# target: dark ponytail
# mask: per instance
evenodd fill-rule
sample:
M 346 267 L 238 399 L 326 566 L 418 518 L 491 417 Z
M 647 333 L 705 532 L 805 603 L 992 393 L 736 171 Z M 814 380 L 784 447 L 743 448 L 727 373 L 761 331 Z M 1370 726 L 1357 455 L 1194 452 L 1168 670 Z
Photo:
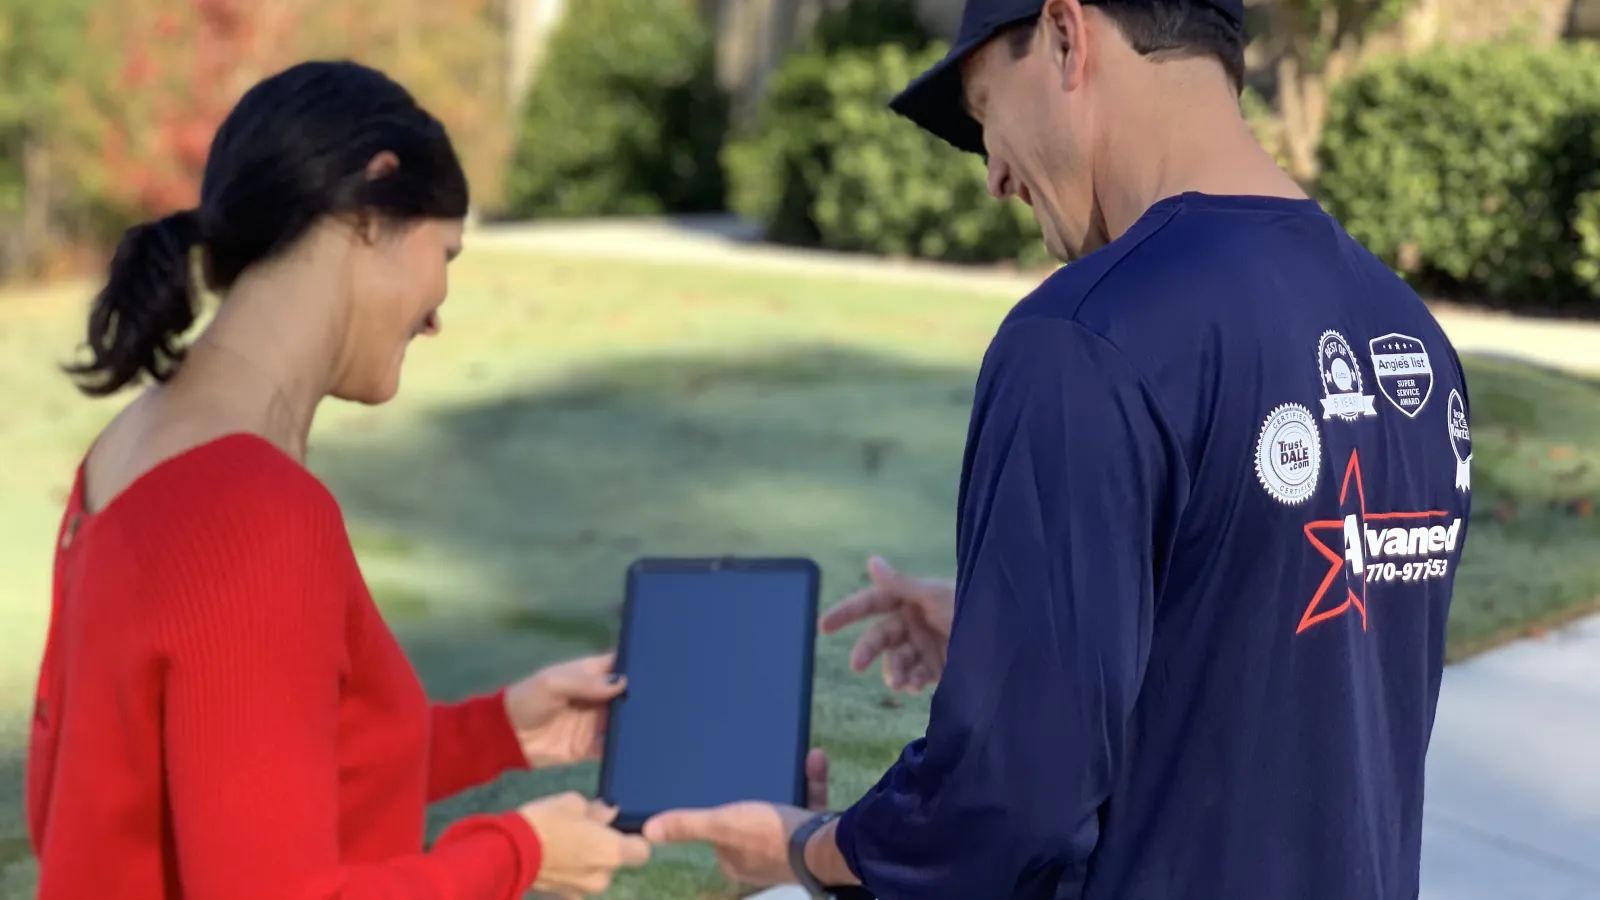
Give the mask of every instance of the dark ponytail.
M 190 271 L 193 248 L 204 246 L 202 273 L 207 288 L 224 294 L 246 270 L 290 250 L 319 220 L 332 215 L 372 214 L 392 225 L 426 218 L 459 219 L 466 215 L 470 199 L 465 176 L 445 128 L 402 87 L 377 70 L 347 60 L 300 63 L 261 81 L 245 93 L 219 127 L 210 145 L 197 208 L 128 230 L 115 252 L 107 283 L 97 298 L 88 323 L 89 362 L 65 367 L 89 396 L 109 395 L 147 375 L 161 382 L 171 376 L 184 356 L 183 338 L 196 322 L 198 290 Z M 399 168 L 375 179 L 367 175 L 370 162 L 385 151 L 399 160 Z
M 196 320 L 194 283 L 191 274 L 191 250 L 200 243 L 198 219 L 194 211 L 184 211 L 129 229 L 121 239 L 111 263 L 107 282 L 96 298 L 88 321 L 87 346 L 93 355 L 89 361 L 64 367 L 85 394 L 98 397 L 112 394 L 146 374 L 163 382 L 183 358 L 182 338 Z

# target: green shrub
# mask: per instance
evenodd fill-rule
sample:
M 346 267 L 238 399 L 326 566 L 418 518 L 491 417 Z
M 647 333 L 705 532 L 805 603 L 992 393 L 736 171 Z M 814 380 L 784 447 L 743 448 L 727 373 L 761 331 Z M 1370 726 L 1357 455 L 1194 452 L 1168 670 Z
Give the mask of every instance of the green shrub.
M 1573 226 L 1578 245 L 1573 267 L 1576 279 L 1588 292 L 1591 297 L 1600 298 L 1600 189 L 1587 191 L 1580 195 L 1575 205 Z
M 539 75 L 526 100 L 506 187 L 508 211 L 519 216 L 645 215 L 720 210 L 724 205 L 725 182 L 718 156 L 728 124 L 728 99 L 716 83 L 712 29 L 700 17 L 696 0 L 587 0 L 573 4 L 552 36 Z
M 730 144 L 725 153 L 734 209 L 765 224 L 770 239 L 838 249 L 956 261 L 1019 260 L 1032 264 L 1046 259 L 1036 223 L 1023 203 L 999 203 L 987 194 L 984 161 L 929 136 L 886 108 L 889 98 L 944 53 L 946 47 L 931 42 L 917 52 L 895 43 L 828 53 L 815 49 L 792 54 L 775 74 L 757 116 L 753 136 Z
M 811 213 L 818 181 L 823 177 L 828 160 L 822 134 L 832 107 L 828 86 L 829 56 L 816 51 L 792 52 L 770 76 L 753 121 L 743 130 L 746 136 L 730 140 L 722 152 L 722 162 L 727 173 L 729 209 L 762 224 L 768 240 L 801 245 L 817 244 L 819 237 Z
M 1600 105 L 1600 51 L 1589 45 L 1550 47 L 1488 46 L 1444 50 L 1375 62 L 1344 82 L 1334 92 L 1320 150 L 1322 170 L 1318 188 L 1326 207 L 1367 247 L 1418 283 L 1523 304 L 1551 306 L 1593 303 L 1583 274 L 1600 264 L 1579 264 L 1580 236 L 1597 228 L 1595 200 L 1579 198 L 1594 186 L 1600 163 L 1594 124 Z
M 721 157 L 729 182 L 729 208 L 763 225 L 768 239 L 783 243 L 814 246 L 821 239 L 812 215 L 818 183 L 829 159 L 822 135 L 833 112 L 828 86 L 828 68 L 834 55 L 851 51 L 873 51 L 885 44 L 898 44 L 919 52 L 934 42 L 909 0 L 856 0 L 822 13 L 804 45 L 788 54 L 781 66 L 771 75 L 753 121 L 741 130 L 743 137 L 728 142 Z
M 914 3 L 909 0 L 851 0 L 846 5 L 826 12 L 817 19 L 808 40 L 808 49 L 829 54 L 852 49 L 875 49 L 885 44 L 898 44 L 914 52 L 924 50 L 936 38 L 922 23 Z
M 888 98 L 945 53 L 941 45 L 913 56 L 897 45 L 886 45 L 873 54 L 840 54 L 830 68 L 830 86 L 837 103 L 823 136 L 831 150 L 830 166 L 820 183 L 813 212 L 823 242 L 833 248 L 965 262 L 1018 259 L 1037 263 L 1044 252 L 1032 211 L 1020 202 L 999 202 L 988 194 L 986 167 L 981 157 L 960 151 L 927 134 L 886 108 Z

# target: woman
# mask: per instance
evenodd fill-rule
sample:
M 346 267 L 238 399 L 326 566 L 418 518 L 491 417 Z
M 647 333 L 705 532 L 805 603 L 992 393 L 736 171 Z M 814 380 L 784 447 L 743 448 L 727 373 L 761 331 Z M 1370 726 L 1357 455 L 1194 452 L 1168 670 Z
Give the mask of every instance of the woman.
M 495 695 L 433 707 L 363 584 L 334 498 L 302 465 L 314 411 L 326 395 L 376 405 L 393 397 L 408 342 L 439 331 L 448 260 L 459 252 L 468 198 L 466 180 L 445 129 L 402 88 L 375 70 L 348 63 L 309 63 L 256 84 L 224 121 L 210 150 L 198 208 L 132 229 L 123 238 L 89 319 L 90 360 L 71 369 L 87 394 L 108 395 L 148 374 L 155 381 L 100 433 L 81 464 L 59 537 L 52 618 L 30 747 L 27 803 L 43 898 L 514 898 L 530 888 L 574 898 L 604 891 L 615 868 L 645 862 L 648 845 L 609 828 L 611 812 L 571 794 L 457 822 L 423 853 L 425 805 L 518 767 L 571 763 L 595 753 L 605 702 L 620 693 L 605 656 L 555 666 Z M 185 350 L 179 342 L 196 320 L 191 258 L 197 247 L 205 282 L 225 297 L 213 321 Z

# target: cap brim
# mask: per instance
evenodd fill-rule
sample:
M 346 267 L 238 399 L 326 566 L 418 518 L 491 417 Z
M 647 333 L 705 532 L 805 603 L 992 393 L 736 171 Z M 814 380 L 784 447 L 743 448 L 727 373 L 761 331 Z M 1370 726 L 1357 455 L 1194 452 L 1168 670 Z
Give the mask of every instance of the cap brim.
M 908 86 L 890 101 L 889 107 L 915 124 L 959 149 L 981 155 L 985 153 L 981 126 L 967 111 L 962 80 L 961 65 L 966 55 L 989 37 L 985 34 L 957 44 L 946 56 L 912 81 Z

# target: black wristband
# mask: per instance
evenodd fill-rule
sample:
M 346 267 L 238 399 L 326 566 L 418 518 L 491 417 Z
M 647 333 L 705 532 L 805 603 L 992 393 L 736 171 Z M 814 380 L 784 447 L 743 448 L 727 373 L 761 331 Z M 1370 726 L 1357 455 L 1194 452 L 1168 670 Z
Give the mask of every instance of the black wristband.
M 805 851 L 810 838 L 822 827 L 839 815 L 835 812 L 826 812 L 818 815 L 801 824 L 790 835 L 788 845 L 788 858 L 790 866 L 799 884 L 815 898 L 823 898 L 829 896 L 829 889 L 819 881 L 806 864 Z

